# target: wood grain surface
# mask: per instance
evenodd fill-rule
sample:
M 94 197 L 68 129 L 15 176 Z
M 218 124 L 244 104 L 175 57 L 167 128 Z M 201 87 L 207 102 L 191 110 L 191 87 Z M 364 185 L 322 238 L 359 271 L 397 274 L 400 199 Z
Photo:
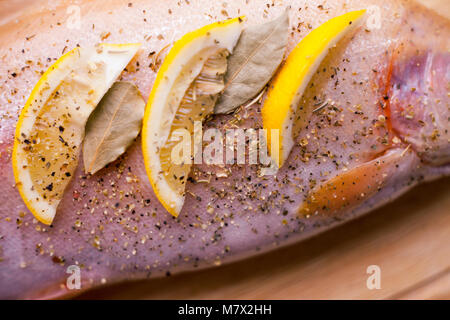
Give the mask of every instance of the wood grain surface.
M 109 286 L 84 293 L 78 299 L 291 299 L 450 299 L 450 179 L 447 178 L 417 187 L 394 202 L 359 219 L 308 240 L 256 257 L 220 267 L 163 278 Z M 20 11 L 29 0 L 0 0 L 0 20 L 11 18 Z M 365 284 L 369 275 L 365 272 L 370 265 L 378 265 L 381 270 L 381 289 L 369 290 Z M 420 0 L 427 6 L 433 8 L 450 18 L 450 0 Z

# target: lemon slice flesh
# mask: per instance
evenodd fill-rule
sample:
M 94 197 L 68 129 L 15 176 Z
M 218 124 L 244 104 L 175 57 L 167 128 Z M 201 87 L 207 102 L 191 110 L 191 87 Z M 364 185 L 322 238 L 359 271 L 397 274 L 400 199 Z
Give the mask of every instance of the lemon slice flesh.
M 192 136 L 195 121 L 202 121 L 208 114 L 212 113 L 218 94 L 223 88 L 223 76 L 226 71 L 227 63 L 227 55 L 231 53 L 239 38 L 242 30 L 243 18 L 237 18 L 211 24 L 186 34 L 175 43 L 165 59 L 159 70 L 148 101 L 143 121 L 142 140 L 142 146 L 146 171 L 155 193 L 159 200 L 168 212 L 175 216 L 179 214 L 184 202 L 185 185 L 190 171 L 191 165 L 190 161 L 179 163 L 173 161 L 172 152 L 179 140 L 176 134 L 183 130 Z
M 136 53 L 141 44 L 102 44 L 94 48 L 76 48 L 59 58 L 42 76 L 32 91 L 19 117 L 15 134 L 12 162 L 16 185 L 27 207 L 40 222 L 47 224 L 51 224 L 55 216 L 57 207 L 70 180 L 78 164 L 79 148 L 83 138 L 86 121 L 100 100 Z
M 365 10 L 353 11 L 331 19 L 312 31 L 293 49 L 276 77 L 270 87 L 262 109 L 263 128 L 267 130 L 267 143 L 273 160 L 280 168 L 288 156 L 294 144 L 294 140 L 297 133 L 302 126 L 294 123 L 300 121 L 306 121 L 312 111 L 310 110 L 298 110 L 298 105 L 301 97 L 308 83 L 331 47 L 332 47 L 353 27 L 364 14 Z M 278 145 L 275 141 L 271 141 L 271 134 L 273 129 L 278 130 Z M 278 150 L 273 150 L 273 148 L 278 148 Z

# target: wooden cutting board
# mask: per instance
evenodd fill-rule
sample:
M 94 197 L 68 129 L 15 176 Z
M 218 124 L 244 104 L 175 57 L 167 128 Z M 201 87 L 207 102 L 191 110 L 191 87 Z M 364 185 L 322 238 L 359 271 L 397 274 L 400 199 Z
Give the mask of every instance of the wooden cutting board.
M 419 186 L 396 201 L 366 216 L 306 241 L 256 257 L 221 267 L 164 278 L 110 286 L 85 293 L 77 298 L 102 299 L 240 299 L 380 299 L 385 298 L 408 299 L 450 299 L 450 178 Z M 30 0 L 0 0 L 0 20 L 9 19 L 20 12 Z M 371 264 L 380 267 L 381 288 L 369 290 L 366 283 L 369 276 L 366 271 Z M 450 2 L 446 0 L 422 0 L 420 1 L 450 18 Z

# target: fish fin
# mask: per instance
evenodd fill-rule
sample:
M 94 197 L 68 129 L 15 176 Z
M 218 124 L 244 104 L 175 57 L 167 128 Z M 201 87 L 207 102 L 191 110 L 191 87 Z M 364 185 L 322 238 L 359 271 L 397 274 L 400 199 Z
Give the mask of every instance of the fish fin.
M 357 206 L 382 189 L 390 178 L 392 178 L 394 172 L 407 153 L 412 153 L 409 148 L 403 149 L 398 148 L 388 150 L 382 155 L 372 160 L 345 171 L 340 171 L 337 175 L 313 188 L 309 193 L 299 209 L 298 213 L 301 215 L 326 214 L 334 214 L 344 210 L 346 211 Z

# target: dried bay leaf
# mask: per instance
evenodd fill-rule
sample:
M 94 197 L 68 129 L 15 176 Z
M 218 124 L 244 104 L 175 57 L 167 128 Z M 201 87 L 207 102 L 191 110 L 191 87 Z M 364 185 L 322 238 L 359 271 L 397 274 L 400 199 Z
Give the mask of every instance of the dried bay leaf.
M 89 118 L 85 130 L 85 136 L 83 144 L 83 156 L 85 172 L 93 174 L 105 166 L 119 157 L 132 143 L 139 133 L 141 126 L 145 107 L 145 103 L 137 88 L 133 83 L 118 81 L 109 89 Z
M 247 28 L 243 31 L 233 53 L 228 60 L 228 67 L 225 79 L 225 89 L 215 107 L 214 113 L 229 113 L 258 94 L 272 77 L 282 61 L 288 41 L 289 23 L 288 9 L 281 16 L 274 20 L 261 25 L 254 25 Z

